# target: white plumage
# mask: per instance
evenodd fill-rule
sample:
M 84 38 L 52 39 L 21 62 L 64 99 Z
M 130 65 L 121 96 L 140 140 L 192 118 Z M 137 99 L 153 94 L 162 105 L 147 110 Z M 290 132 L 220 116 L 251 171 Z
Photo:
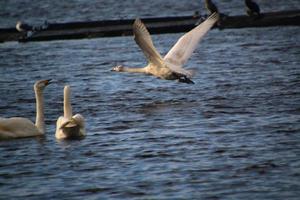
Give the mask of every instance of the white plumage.
M 191 56 L 200 41 L 204 36 L 213 26 L 217 22 L 219 17 L 218 13 L 214 13 L 202 23 L 187 33 L 182 36 L 166 55 L 163 59 L 160 54 L 156 49 L 153 44 L 151 37 L 147 29 L 143 23 L 138 19 L 135 20 L 133 27 L 134 38 L 136 42 L 143 52 L 149 62 L 147 66 L 142 68 L 129 68 L 121 66 L 114 67 L 111 71 L 128 72 L 133 72 L 150 74 L 158 77 L 164 79 L 174 80 L 178 80 L 182 82 L 191 83 L 193 82 L 189 78 L 193 77 L 193 72 L 185 69 L 184 70 L 183 66 Z
M 57 139 L 75 139 L 82 138 L 86 135 L 85 130 L 85 121 L 82 115 L 78 114 L 72 116 L 72 108 L 70 99 L 71 95 L 70 86 L 68 86 L 68 85 L 64 87 L 64 115 L 59 117 L 56 124 L 56 131 L 55 135 Z
M 50 84 L 50 80 L 40 80 L 42 81 L 38 81 L 34 84 L 34 88 L 36 100 L 36 120 L 35 124 L 28 119 L 26 118 L 20 117 L 4 118 L 0 118 L 0 139 L 9 139 L 35 136 L 44 135 L 45 131 L 44 114 L 44 106 L 43 91 L 46 86 Z

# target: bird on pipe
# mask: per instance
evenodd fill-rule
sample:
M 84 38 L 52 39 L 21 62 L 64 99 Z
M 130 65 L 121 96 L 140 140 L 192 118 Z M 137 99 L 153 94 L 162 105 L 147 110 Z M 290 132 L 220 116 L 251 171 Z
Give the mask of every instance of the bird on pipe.
M 39 26 L 32 26 L 21 21 L 17 21 L 16 26 L 16 30 L 19 32 L 24 34 L 24 38 L 28 38 L 31 37 L 37 32 L 47 29 L 49 25 L 47 21 L 43 21 L 45 22 L 41 25 Z
M 252 17 L 259 18 L 261 17 L 260 9 L 258 4 L 251 0 L 245 0 L 245 4 L 247 8 L 246 9 L 247 14 Z
M 121 65 L 112 68 L 112 71 L 121 72 L 142 73 L 155 76 L 162 79 L 171 80 L 176 80 L 180 82 L 191 84 L 195 83 L 191 79 L 194 74 L 192 70 L 183 69 L 183 65 L 188 61 L 200 41 L 204 36 L 213 26 L 217 22 L 219 17 L 218 13 L 213 13 L 212 15 L 199 25 L 194 28 L 190 31 L 183 35 L 177 42 L 163 58 L 154 46 L 150 34 L 145 26 L 140 19 L 136 19 L 133 25 L 134 40 L 143 52 L 148 61 L 148 65 L 144 67 L 139 68 L 125 67 Z

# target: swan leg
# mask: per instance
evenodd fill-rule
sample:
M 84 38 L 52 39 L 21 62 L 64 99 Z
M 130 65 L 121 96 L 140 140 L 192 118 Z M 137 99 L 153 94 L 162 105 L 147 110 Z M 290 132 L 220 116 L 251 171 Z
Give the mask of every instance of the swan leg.
M 173 78 L 179 82 L 190 84 L 194 84 L 194 82 L 189 78 L 185 75 L 180 73 L 174 72 L 173 73 Z
M 183 76 L 179 78 L 178 81 L 179 82 L 190 84 L 195 84 L 193 81 L 185 76 Z

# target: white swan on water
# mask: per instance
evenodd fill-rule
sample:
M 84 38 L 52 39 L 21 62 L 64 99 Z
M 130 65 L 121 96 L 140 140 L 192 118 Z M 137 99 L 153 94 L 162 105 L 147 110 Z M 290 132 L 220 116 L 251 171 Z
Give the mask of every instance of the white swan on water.
M 49 85 L 51 80 L 40 80 L 42 81 L 37 81 L 34 85 L 35 96 L 36 100 L 36 120 L 35 124 L 28 119 L 26 118 L 20 117 L 4 118 L 0 118 L 0 139 L 9 139 L 35 136 L 44 135 L 45 131 L 44 114 L 44 106 L 43 91 L 46 86 Z
M 141 48 L 148 61 L 148 66 L 141 68 L 131 68 L 125 67 L 120 65 L 113 68 L 112 67 L 112 71 L 123 72 L 132 72 L 149 74 L 158 77 L 162 79 L 173 80 L 177 80 L 181 82 L 190 83 L 194 83 L 190 79 L 193 75 L 192 71 L 187 70 L 183 69 L 183 66 L 191 56 L 193 52 L 196 48 L 198 43 L 203 37 L 212 27 L 218 20 L 219 16 L 217 13 L 214 13 L 202 23 L 187 33 L 182 36 L 166 55 L 163 59 L 154 46 L 150 35 L 144 24 L 138 19 L 135 20 L 133 27 L 134 38 L 139 47 Z
M 68 85 L 64 87 L 64 116 L 60 116 L 57 121 L 56 126 L 56 130 L 55 137 L 58 139 L 75 139 L 82 138 L 86 135 L 85 130 L 85 121 L 82 115 L 78 114 L 72 116 L 72 108 L 70 100 L 71 93 L 70 88 Z

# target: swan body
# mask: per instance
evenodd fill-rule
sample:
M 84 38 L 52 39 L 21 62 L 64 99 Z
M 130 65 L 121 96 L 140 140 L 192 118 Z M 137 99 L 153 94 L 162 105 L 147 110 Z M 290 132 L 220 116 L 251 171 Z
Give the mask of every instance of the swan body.
M 85 130 L 85 121 L 82 115 L 78 114 L 72 116 L 72 109 L 70 99 L 71 94 L 70 87 L 68 85 L 64 87 L 64 115 L 59 117 L 56 124 L 56 133 L 55 135 L 57 139 L 77 139 L 82 138 L 86 135 Z
M 147 29 L 143 23 L 138 19 L 135 20 L 133 27 L 134 38 L 136 42 L 143 52 L 146 57 L 148 61 L 148 66 L 141 68 L 133 68 L 125 67 L 120 65 L 113 68 L 112 67 L 112 71 L 123 72 L 142 73 L 152 75 L 158 77 L 162 79 L 171 80 L 178 80 L 179 82 L 190 83 L 194 83 L 191 79 L 194 73 L 192 71 L 184 69 L 183 66 L 191 56 L 193 52 L 196 48 L 199 42 L 203 37 L 212 27 L 218 20 L 219 16 L 217 13 L 214 13 L 202 23 L 187 33 L 183 35 L 165 56 L 164 59 L 156 49 L 153 44 L 151 37 Z
M 0 140 L 3 139 L 9 139 L 27 137 L 37 136 L 44 135 L 45 131 L 44 114 L 44 106 L 43 91 L 46 86 L 50 84 L 50 80 L 40 80 L 42 81 L 38 81 L 34 84 L 34 88 L 36 100 L 36 120 L 35 124 L 28 119 L 26 118 L 20 117 L 4 118 L 0 118 Z

